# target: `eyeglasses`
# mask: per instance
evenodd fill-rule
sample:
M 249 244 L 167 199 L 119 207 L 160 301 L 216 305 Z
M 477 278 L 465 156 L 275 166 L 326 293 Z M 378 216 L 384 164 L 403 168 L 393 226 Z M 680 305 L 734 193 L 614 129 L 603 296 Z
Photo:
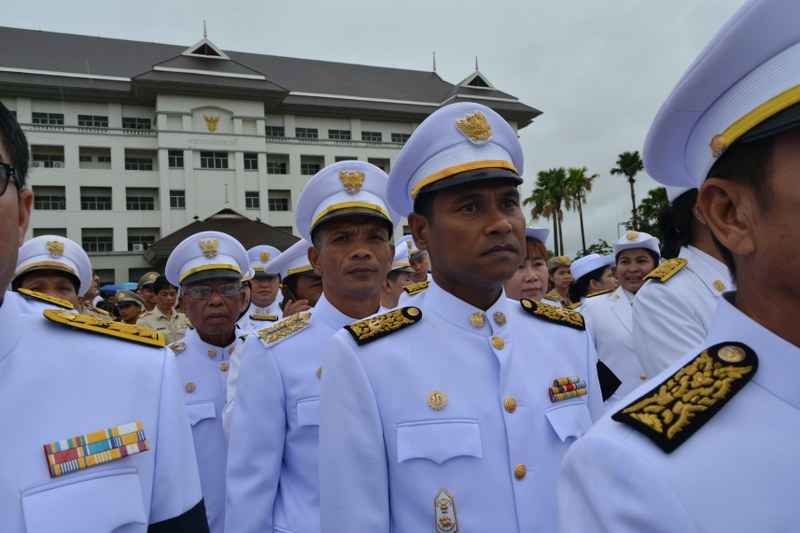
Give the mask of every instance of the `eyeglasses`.
M 16 172 L 15 168 L 11 165 L 6 163 L 0 162 L 0 197 L 5 193 L 9 183 L 13 179 L 18 183 Z
M 237 295 L 241 292 L 241 287 L 240 283 L 221 284 L 215 288 L 203 285 L 194 285 L 182 288 L 184 295 L 188 294 L 193 298 L 199 300 L 204 300 L 209 298 L 215 290 L 221 297 L 232 297 Z

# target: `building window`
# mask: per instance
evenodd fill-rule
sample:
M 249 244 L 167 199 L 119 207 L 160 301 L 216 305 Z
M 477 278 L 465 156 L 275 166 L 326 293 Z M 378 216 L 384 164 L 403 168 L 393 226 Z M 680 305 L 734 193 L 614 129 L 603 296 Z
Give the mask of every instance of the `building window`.
M 382 170 L 388 174 L 389 172 L 389 159 L 368 158 L 369 163 L 374 165 Z
M 112 203 L 111 196 L 87 195 L 81 195 L 81 210 L 112 210 Z
M 302 175 L 313 175 L 317 173 L 321 169 L 321 165 L 318 163 L 305 162 L 301 162 L 300 166 Z
M 255 153 L 244 153 L 244 170 L 258 170 L 258 155 Z
M 125 157 L 125 170 L 138 171 L 153 171 L 153 161 L 151 158 L 137 157 Z
M 79 162 L 82 163 L 87 162 L 91 162 L 93 161 L 93 157 L 89 155 L 79 155 Z
M 39 125 L 60 126 L 64 125 L 64 113 L 54 113 L 32 112 L 32 120 L 33 124 Z
M 32 167 L 58 168 L 64 168 L 64 155 L 54 154 L 44 154 L 33 152 L 33 160 Z
M 78 115 L 78 127 L 95 128 L 108 128 L 108 116 L 82 115 Z
M 66 228 L 33 228 L 33 237 L 38 237 L 48 235 L 57 235 L 62 237 L 67 238 L 67 232 Z
M 81 246 L 87 253 L 100 252 L 109 252 L 113 251 L 113 236 L 90 236 L 83 236 Z
M 185 209 L 185 190 L 170 190 L 170 209 Z
M 354 156 L 335 156 L 335 162 L 346 161 L 351 161 L 358 160 L 358 158 Z
M 362 141 L 375 142 L 382 142 L 382 132 L 362 131 L 361 137 Z
M 155 210 L 155 201 L 153 197 L 145 196 L 126 196 L 126 210 Z
M 182 150 L 168 150 L 168 164 L 169 168 L 184 168 L 184 156 Z
M 151 118 L 126 117 L 122 117 L 122 125 L 123 129 L 142 130 L 151 130 Z
M 106 163 L 110 164 L 111 162 L 111 156 L 97 156 L 97 161 L 100 163 Z
M 245 191 L 245 205 L 246 209 L 260 209 L 260 200 L 258 191 Z
M 391 142 L 396 143 L 404 143 L 408 141 L 410 137 L 410 134 L 402 133 L 392 133 L 391 136 Z
M 64 187 L 49 187 L 33 186 L 34 200 L 34 209 L 39 210 L 66 210 L 66 200 Z
M 155 241 L 155 236 L 151 235 L 131 235 L 129 234 L 127 238 L 127 245 L 128 251 L 137 252 L 143 252 L 149 248 Z
M 270 190 L 268 193 L 268 205 L 269 211 L 290 211 L 290 191 L 286 190 Z
M 328 138 L 332 140 L 351 140 L 351 134 L 350 130 L 328 129 Z
M 285 130 L 283 126 L 265 126 L 265 135 L 269 137 L 285 137 Z
M 270 174 L 283 174 L 283 175 L 287 174 L 287 166 L 286 162 L 267 161 L 267 173 Z
M 200 152 L 201 168 L 208 169 L 228 169 L 228 153 L 224 152 Z
M 317 128 L 301 128 L 299 127 L 295 129 L 295 134 L 296 138 L 318 139 L 318 132 Z

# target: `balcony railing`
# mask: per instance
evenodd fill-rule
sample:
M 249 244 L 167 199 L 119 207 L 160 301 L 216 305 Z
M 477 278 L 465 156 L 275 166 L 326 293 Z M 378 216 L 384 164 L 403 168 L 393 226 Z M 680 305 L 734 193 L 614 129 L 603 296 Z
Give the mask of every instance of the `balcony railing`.
M 20 124 L 24 130 L 39 131 L 55 131 L 67 133 L 92 134 L 99 135 L 121 135 L 151 137 L 157 136 L 157 130 L 151 129 L 125 128 L 107 128 L 91 126 L 57 125 L 24 123 Z

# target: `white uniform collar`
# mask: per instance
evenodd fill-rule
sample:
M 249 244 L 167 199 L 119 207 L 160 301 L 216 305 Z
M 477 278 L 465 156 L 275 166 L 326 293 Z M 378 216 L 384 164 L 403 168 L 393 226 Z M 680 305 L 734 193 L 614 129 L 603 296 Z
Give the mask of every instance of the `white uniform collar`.
M 361 319 L 347 316 L 336 308 L 328 301 L 323 292 L 316 304 L 310 311 L 315 320 L 321 320 L 334 330 L 338 330 Z M 380 307 L 375 311 L 379 312 L 384 309 Z
M 208 360 L 217 363 L 221 361 L 226 361 L 230 359 L 230 355 L 241 341 L 238 336 L 241 332 L 236 330 L 234 340 L 227 346 L 221 347 L 207 343 L 200 338 L 196 329 L 187 329 L 186 335 L 177 343 L 184 342 L 189 352 L 195 352 L 207 356 Z
M 690 245 L 681 248 L 680 255 L 681 258 L 687 259 L 688 263 L 686 267 L 698 276 L 707 287 L 710 292 L 716 296 L 721 296 L 723 291 L 734 289 L 734 284 L 730 275 L 730 271 L 725 264 L 703 251 Z
M 6 290 L 0 310 L 0 363 L 13 352 L 21 337 L 24 325 L 21 317 L 22 313 L 20 306 L 20 298 L 19 294 Z M 37 320 L 45 320 L 41 316 L 34 319 Z
M 498 334 L 510 319 L 512 310 L 511 305 L 516 303 L 506 297 L 504 290 L 501 290 L 500 296 L 490 308 L 484 311 L 458 298 L 440 287 L 433 281 L 421 297 L 420 304 L 424 314 L 432 312 L 437 314 L 450 323 L 462 329 L 487 336 Z M 476 326 L 482 320 L 484 325 L 480 327 Z

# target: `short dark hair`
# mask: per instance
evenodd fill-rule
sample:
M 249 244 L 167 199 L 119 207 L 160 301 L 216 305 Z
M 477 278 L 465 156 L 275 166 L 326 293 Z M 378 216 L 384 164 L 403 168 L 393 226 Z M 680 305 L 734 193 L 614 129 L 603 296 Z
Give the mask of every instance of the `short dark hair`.
M 176 285 L 172 285 L 164 275 L 161 275 L 154 281 L 152 287 L 153 291 L 157 294 L 162 290 L 168 287 L 171 287 L 177 289 Z
M 735 143 L 725 151 L 710 169 L 707 177 L 713 177 L 727 180 L 745 185 L 753 191 L 758 206 L 764 210 L 769 209 L 768 204 L 771 197 L 771 185 L 766 178 L 771 175 L 772 157 L 776 137 L 780 133 L 749 142 Z M 732 279 L 736 281 L 736 271 L 732 253 L 712 233 L 713 240 L 731 273 Z
M 697 199 L 698 189 L 692 189 L 683 193 L 670 204 L 662 204 L 658 216 L 658 224 L 661 241 L 662 256 L 666 259 L 678 257 L 681 247 L 691 244 L 694 238 L 695 219 L 693 209 Z
M 25 188 L 28 174 L 30 159 L 30 153 L 27 139 L 24 133 L 13 114 L 8 110 L 4 104 L 0 101 L 0 131 L 4 139 L 6 147 L 13 161 L 5 162 L 14 165 L 16 173 L 19 189 Z
M 438 191 L 430 191 L 428 192 L 420 192 L 415 199 L 413 206 L 414 212 L 424 216 L 428 221 L 432 221 L 433 217 L 433 205 Z

